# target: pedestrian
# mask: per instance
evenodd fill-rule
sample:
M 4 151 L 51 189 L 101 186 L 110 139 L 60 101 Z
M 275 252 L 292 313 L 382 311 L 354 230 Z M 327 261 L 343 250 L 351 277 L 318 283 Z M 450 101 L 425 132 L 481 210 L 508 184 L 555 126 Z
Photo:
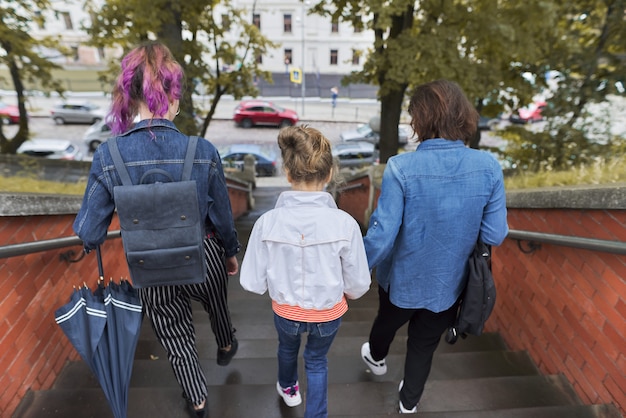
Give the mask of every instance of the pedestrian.
M 368 230 L 364 240 L 370 269 L 376 268 L 379 298 L 379 307 L 367 341 L 361 347 L 361 357 L 375 375 L 384 375 L 387 370 L 385 359 L 398 329 L 408 322 L 408 336 L 403 378 L 399 386 L 399 413 L 416 413 L 431 367 L 433 355 L 443 334 L 455 321 L 459 300 L 468 271 L 468 258 L 479 237 L 488 245 L 500 245 L 508 233 L 506 204 L 502 170 L 495 158 L 486 152 L 468 148 L 466 144 L 477 129 L 478 114 L 457 83 L 445 80 L 439 80 L 417 87 L 410 101 L 411 125 L 419 143 L 416 151 L 395 156 L 389 159 L 383 173 L 381 193 L 369 222 Z
M 158 339 L 166 351 L 171 366 L 195 417 L 207 417 L 207 382 L 199 361 L 192 318 L 191 300 L 199 301 L 208 313 L 218 346 L 217 361 L 218 365 L 227 365 L 237 351 L 238 343 L 235 337 L 227 302 L 228 276 L 238 273 L 238 263 L 235 256 L 240 249 L 221 163 L 217 150 L 208 140 L 200 139 L 196 150 L 191 179 L 196 181 L 201 215 L 205 220 L 207 237 L 204 241 L 206 261 L 206 275 L 203 283 L 189 285 L 148 287 L 139 289 L 144 312 L 149 318 Z M 166 46 L 158 42 L 147 42 L 131 50 L 121 61 L 121 70 L 113 91 L 111 108 L 108 119 L 133 183 L 137 184 L 147 170 L 159 168 L 169 172 L 173 178 L 180 178 L 189 137 L 178 130 L 172 120 L 178 115 L 183 86 L 183 71 Z M 113 187 L 122 183 L 115 169 L 106 141 L 95 152 L 82 205 L 74 223 L 74 231 L 83 241 L 87 252 L 103 242 L 115 208 Z M 140 120 L 131 128 L 135 117 Z
M 337 103 L 338 94 L 339 92 L 338 87 L 334 86 L 330 89 L 331 91 L 331 99 L 332 107 L 335 108 Z
M 271 299 L 278 339 L 278 371 L 277 392 L 287 406 L 294 407 L 302 402 L 298 373 L 298 356 L 302 334 L 308 333 L 303 354 L 307 381 L 305 418 L 328 417 L 327 384 L 328 377 L 327 354 L 339 328 L 343 314 L 348 310 L 347 300 L 361 297 L 370 288 L 371 280 L 359 224 L 348 214 L 337 208 L 333 197 L 324 190 L 334 174 L 330 142 L 318 130 L 305 126 L 283 128 L 277 137 L 287 179 L 291 184 L 291 190 L 280 193 L 275 207 L 261 216 L 254 225 L 242 263 L 240 278 L 243 289 L 263 295 L 267 290 Z

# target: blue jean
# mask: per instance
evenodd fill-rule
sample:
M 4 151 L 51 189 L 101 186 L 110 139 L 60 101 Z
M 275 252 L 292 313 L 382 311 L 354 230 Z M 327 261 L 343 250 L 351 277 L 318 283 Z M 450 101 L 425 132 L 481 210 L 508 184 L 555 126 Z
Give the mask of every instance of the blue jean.
M 327 382 L 328 378 L 327 354 L 340 326 L 341 318 L 327 322 L 313 323 L 292 321 L 274 314 L 274 320 L 279 339 L 278 354 L 278 381 L 281 387 L 286 388 L 293 386 L 298 380 L 298 357 L 301 340 L 301 334 L 308 333 L 305 349 L 303 354 L 307 381 L 307 390 L 305 414 L 304 418 L 319 418 L 328 416 Z

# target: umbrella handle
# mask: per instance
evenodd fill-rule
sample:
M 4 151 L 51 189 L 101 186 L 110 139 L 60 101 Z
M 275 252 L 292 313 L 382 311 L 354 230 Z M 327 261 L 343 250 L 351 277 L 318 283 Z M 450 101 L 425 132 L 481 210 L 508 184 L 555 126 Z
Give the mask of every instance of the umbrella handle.
M 99 275 L 100 276 L 100 280 L 104 280 L 103 266 L 102 259 L 101 251 L 100 246 L 97 246 L 96 249 L 97 258 Z

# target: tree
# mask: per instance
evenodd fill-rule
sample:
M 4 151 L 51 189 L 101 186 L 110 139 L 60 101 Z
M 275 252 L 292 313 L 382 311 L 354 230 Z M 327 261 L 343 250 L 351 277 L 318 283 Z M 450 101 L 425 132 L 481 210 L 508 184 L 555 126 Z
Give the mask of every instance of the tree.
M 0 63 L 8 68 L 12 84 L 15 90 L 20 115 L 19 128 L 13 138 L 6 138 L 0 123 L 0 153 L 14 154 L 22 143 L 29 139 L 29 130 L 26 106 L 26 98 L 24 82 L 37 84 L 45 88 L 62 92 L 62 86 L 52 78 L 50 71 L 60 67 L 40 55 L 40 48 L 52 48 L 64 52 L 56 40 L 49 38 L 37 40 L 30 36 L 30 23 L 35 22 L 43 25 L 44 19 L 40 12 L 50 6 L 47 0 L 16 0 L 8 3 L 4 2 L 0 6 Z
M 158 39 L 168 46 L 185 71 L 188 86 L 181 101 L 181 113 L 177 119 L 177 125 L 183 132 L 205 134 L 221 97 L 225 94 L 232 94 L 237 100 L 246 95 L 258 95 L 253 79 L 260 78 L 271 81 L 271 75 L 259 68 L 256 58 L 276 46 L 263 36 L 252 22 L 252 12 L 233 7 L 230 1 L 194 0 L 183 2 L 171 0 L 106 0 L 105 4 L 96 10 L 94 5 L 88 5 L 94 18 L 91 28 L 86 28 L 92 37 L 91 44 L 99 47 L 117 46 L 127 50 L 148 39 Z M 193 106 L 192 93 L 202 85 L 211 96 L 209 109 L 199 129 L 195 120 L 196 110 Z M 108 73 L 102 75 L 103 80 L 110 81 L 115 73 L 112 68 Z M 229 36 L 230 30 L 238 32 Z
M 609 1 L 596 0 L 556 1 L 528 0 L 524 2 L 514 2 L 487 0 L 423 0 L 416 2 L 409 0 L 374 1 L 356 0 L 319 1 L 312 10 L 316 13 L 329 15 L 357 26 L 364 24 L 375 31 L 375 41 L 362 71 L 354 73 L 344 79 L 345 83 L 356 81 L 378 84 L 381 104 L 381 163 L 397 153 L 397 127 L 406 92 L 413 86 L 440 78 L 451 79 L 460 84 L 481 113 L 491 116 L 530 102 L 534 95 L 546 89 L 547 85 L 544 75 L 550 69 L 564 70 L 573 65 L 580 70 L 571 73 L 574 80 L 590 79 L 583 74 L 598 75 L 589 63 L 594 60 L 608 60 L 605 73 L 617 74 L 617 58 L 607 59 L 606 55 L 611 49 L 614 56 L 624 52 L 623 0 Z M 583 32 L 570 27 L 584 12 L 599 16 L 610 8 L 613 25 L 604 32 L 598 24 L 589 25 Z M 581 46 L 595 37 L 606 40 L 601 53 Z M 480 137 L 478 132 L 472 146 L 477 147 Z M 370 17 L 365 23 L 360 22 L 361 16 Z M 568 113 L 564 107 L 553 110 Z M 608 83 L 610 77 L 605 74 L 603 78 Z M 594 83 L 587 88 L 593 90 Z
M 543 62 L 542 71 L 552 70 L 554 86 L 544 91 L 549 105 L 544 113 L 547 119 L 547 128 L 541 132 L 534 132 L 524 129 L 511 130 L 505 134 L 509 142 L 507 153 L 510 160 L 522 169 L 539 170 L 558 170 L 589 163 L 597 159 L 610 157 L 625 139 L 613 137 L 607 123 L 608 116 L 593 114 L 589 111 L 591 105 L 604 101 L 619 93 L 617 86 L 623 83 L 626 70 L 626 27 L 624 23 L 626 3 L 622 0 L 605 1 L 580 0 L 559 4 L 559 18 L 555 23 L 554 34 Z

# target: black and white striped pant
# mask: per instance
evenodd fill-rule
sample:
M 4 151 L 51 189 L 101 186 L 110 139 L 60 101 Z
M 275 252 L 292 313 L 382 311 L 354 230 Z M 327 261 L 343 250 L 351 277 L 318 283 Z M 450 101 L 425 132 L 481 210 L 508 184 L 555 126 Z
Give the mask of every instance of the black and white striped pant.
M 197 406 L 207 397 L 207 382 L 199 361 L 196 345 L 195 329 L 193 324 L 191 300 L 199 301 L 209 315 L 212 330 L 215 336 L 218 347 L 228 347 L 234 338 L 234 331 L 231 321 L 227 300 L 228 277 L 225 265 L 224 250 L 214 237 L 204 241 L 207 271 L 207 277 L 203 283 L 178 286 L 159 286 L 139 289 L 144 311 L 151 321 L 152 327 L 159 341 L 165 349 L 176 378 L 181 386 L 187 398 Z

